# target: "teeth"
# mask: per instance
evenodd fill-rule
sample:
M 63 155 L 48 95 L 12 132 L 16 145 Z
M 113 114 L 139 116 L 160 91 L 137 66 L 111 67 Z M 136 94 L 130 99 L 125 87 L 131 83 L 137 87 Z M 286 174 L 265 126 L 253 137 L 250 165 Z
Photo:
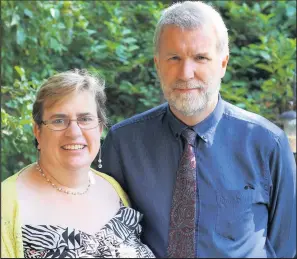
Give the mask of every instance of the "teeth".
M 84 145 L 66 145 L 62 148 L 69 150 L 74 150 L 83 149 L 84 147 Z

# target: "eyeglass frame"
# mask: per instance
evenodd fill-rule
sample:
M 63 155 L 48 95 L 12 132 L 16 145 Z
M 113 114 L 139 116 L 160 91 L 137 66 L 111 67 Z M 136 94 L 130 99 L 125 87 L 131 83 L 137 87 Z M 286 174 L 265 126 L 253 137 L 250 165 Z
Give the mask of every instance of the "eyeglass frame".
M 42 124 L 44 125 L 49 129 L 53 131 L 62 131 L 68 129 L 70 125 L 71 121 L 76 121 L 77 124 L 80 129 L 85 130 L 90 130 L 95 128 L 99 126 L 101 121 L 100 118 L 93 116 L 86 116 L 89 117 L 93 117 L 97 119 L 98 123 L 95 127 L 91 128 L 82 128 L 79 123 L 78 120 L 81 118 L 74 119 L 70 120 L 72 119 L 65 118 L 68 120 L 68 124 L 66 128 L 64 129 L 57 130 L 53 129 L 51 129 L 48 125 L 48 124 L 52 124 L 47 122 L 51 120 L 42 120 L 41 123 Z M 58 118 L 61 119 L 66 119 L 64 118 Z

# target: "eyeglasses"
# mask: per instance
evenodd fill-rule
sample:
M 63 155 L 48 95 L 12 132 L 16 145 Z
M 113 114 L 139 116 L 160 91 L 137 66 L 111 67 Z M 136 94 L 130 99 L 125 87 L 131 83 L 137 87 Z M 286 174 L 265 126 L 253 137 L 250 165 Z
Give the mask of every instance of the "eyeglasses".
M 100 119 L 96 117 L 92 116 L 82 116 L 84 117 L 80 117 L 75 120 L 71 120 L 68 118 L 59 118 L 51 120 L 41 121 L 42 125 L 43 124 L 51 130 L 55 131 L 59 131 L 67 129 L 69 126 L 71 121 L 76 121 L 78 125 L 81 129 L 87 129 L 85 130 L 92 129 L 98 127 L 99 123 L 100 123 Z

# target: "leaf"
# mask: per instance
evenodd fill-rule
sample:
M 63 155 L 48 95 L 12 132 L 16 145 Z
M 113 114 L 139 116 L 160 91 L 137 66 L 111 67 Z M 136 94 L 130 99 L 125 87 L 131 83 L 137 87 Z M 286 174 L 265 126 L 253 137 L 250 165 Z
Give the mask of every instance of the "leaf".
M 255 66 L 271 73 L 275 72 L 274 71 L 274 69 L 268 65 L 266 64 L 261 64 L 263 63 L 259 64 L 256 64 Z
M 286 15 L 289 17 L 294 16 L 296 13 L 296 7 L 290 6 L 291 5 L 287 6 L 286 11 Z
M 51 38 L 50 41 L 50 48 L 56 51 L 60 51 L 61 50 L 61 46 L 59 45 L 61 45 L 55 38 Z
M 262 35 L 258 37 L 260 38 L 260 39 L 263 44 L 266 44 L 268 40 L 268 37 L 264 35 Z
M 14 66 L 14 68 L 17 72 L 23 81 L 25 78 L 25 71 L 22 67 L 16 66 Z
M 87 31 L 89 36 L 97 32 L 94 30 L 87 29 L 86 31 Z
M 50 11 L 52 17 L 55 18 L 56 17 L 55 13 L 55 9 L 53 8 L 51 8 Z
M 18 26 L 16 34 L 16 40 L 18 45 L 22 46 L 24 44 L 25 38 L 26 37 L 24 29 L 22 27 Z
M 21 126 L 23 126 L 27 124 L 31 124 L 31 120 L 29 119 L 21 119 L 19 122 Z
M 223 77 L 224 82 L 229 82 L 231 80 L 232 76 L 232 74 L 228 71 L 226 71 L 224 78 Z
M 33 17 L 33 13 L 29 10 L 27 8 L 24 10 L 24 14 L 29 17 L 32 18 Z
M 270 54 L 264 51 L 260 51 L 259 55 L 260 53 L 260 57 L 261 56 L 266 60 L 271 60 L 271 56 L 269 55 Z
M 137 42 L 137 39 L 130 37 L 126 38 L 125 37 L 122 41 L 122 42 L 130 44 L 128 43 L 131 43 Z
M 131 33 L 131 31 L 132 30 L 128 29 L 125 28 L 122 32 L 123 37 L 124 36 L 127 35 Z
M 135 45 L 130 46 L 128 47 L 128 51 L 132 52 L 133 51 L 139 49 L 139 46 Z
M 105 49 L 108 47 L 105 45 L 97 45 L 97 47 L 96 45 L 94 49 L 96 49 L 96 51 Z
M 233 81 L 230 83 L 234 86 L 239 87 L 246 87 L 248 83 L 249 82 L 243 81 Z
M 19 15 L 14 13 L 12 17 L 12 20 L 10 26 L 13 26 L 18 24 L 20 19 Z
M 259 4 L 260 3 L 255 3 L 253 9 L 258 12 L 261 12 L 261 8 Z

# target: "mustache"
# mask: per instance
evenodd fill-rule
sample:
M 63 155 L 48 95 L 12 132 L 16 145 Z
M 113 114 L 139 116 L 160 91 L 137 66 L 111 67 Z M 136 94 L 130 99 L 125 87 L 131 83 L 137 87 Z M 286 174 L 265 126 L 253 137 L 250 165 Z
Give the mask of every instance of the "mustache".
M 204 83 L 200 81 L 192 81 L 188 82 L 178 81 L 173 84 L 173 88 L 182 89 L 201 89 L 205 88 L 205 83 Z

